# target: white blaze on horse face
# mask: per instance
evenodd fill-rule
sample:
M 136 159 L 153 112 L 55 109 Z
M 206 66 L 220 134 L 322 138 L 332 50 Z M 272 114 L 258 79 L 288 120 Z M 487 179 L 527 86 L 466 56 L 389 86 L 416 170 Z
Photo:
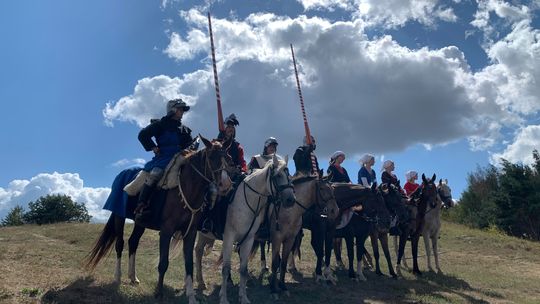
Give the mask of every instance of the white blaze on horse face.
M 224 195 L 228 193 L 232 186 L 232 182 L 228 174 L 224 169 L 221 173 L 220 180 L 218 183 L 218 191 L 220 195 Z

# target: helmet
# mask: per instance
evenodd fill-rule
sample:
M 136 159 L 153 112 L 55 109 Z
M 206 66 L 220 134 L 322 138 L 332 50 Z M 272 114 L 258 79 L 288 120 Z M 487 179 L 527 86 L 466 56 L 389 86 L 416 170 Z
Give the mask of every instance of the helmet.
M 265 148 L 273 144 L 277 146 L 278 144 L 278 143 L 277 139 L 273 137 L 270 137 L 265 141 L 264 146 Z
M 180 98 L 176 99 L 168 100 L 166 108 L 167 113 L 171 113 L 175 108 L 180 108 L 184 110 L 182 111 L 189 111 L 190 107 Z
M 239 125 L 239 123 L 234 113 L 230 114 L 226 119 L 225 117 L 224 124 L 229 125 L 235 126 Z

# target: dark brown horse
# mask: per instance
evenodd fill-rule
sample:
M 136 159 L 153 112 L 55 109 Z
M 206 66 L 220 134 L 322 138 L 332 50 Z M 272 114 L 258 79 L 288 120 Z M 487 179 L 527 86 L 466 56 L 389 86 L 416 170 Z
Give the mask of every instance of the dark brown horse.
M 394 278 L 398 278 L 392 266 L 391 258 L 388 243 L 388 235 L 390 227 L 391 221 L 390 213 L 383 199 L 381 201 L 378 220 L 372 226 L 370 232 L 370 238 L 372 246 L 373 251 L 373 255 L 375 259 L 375 272 L 379 275 L 383 275 L 380 269 L 379 258 L 379 251 L 378 242 L 380 241 L 383 252 L 387 261 L 388 266 L 390 275 Z M 382 184 L 378 188 L 378 192 L 381 198 L 386 190 L 387 184 Z
M 164 275 L 167 270 L 169 262 L 169 249 L 171 239 L 174 233 L 184 241 L 183 248 L 186 274 L 185 278 L 186 292 L 190 303 L 196 303 L 192 280 L 193 274 L 193 250 L 196 234 L 196 228 L 201 217 L 201 211 L 204 204 L 207 190 L 211 183 L 217 184 L 218 190 L 222 195 L 230 189 L 229 174 L 231 159 L 222 148 L 222 144 L 216 141 L 211 142 L 201 137 L 206 148 L 188 155 L 185 162 L 181 167 L 179 174 L 179 187 L 167 190 L 159 227 L 160 235 L 159 245 L 160 257 L 158 268 L 159 274 L 158 281 L 155 291 L 155 295 L 158 299 L 162 297 Z M 115 279 L 120 282 L 120 271 L 119 264 L 123 247 L 123 228 L 125 219 L 112 214 L 102 233 L 87 258 L 86 265 L 88 269 L 94 269 L 103 257 L 110 251 L 116 239 L 117 265 Z M 137 283 L 138 279 L 135 274 L 135 256 L 138 243 L 140 238 L 146 229 L 136 224 L 129 240 L 129 276 L 132 282 Z
M 435 185 L 436 174 L 434 174 L 430 180 L 426 179 L 425 175 L 422 173 L 422 184 L 417 191 L 419 191 L 418 208 L 416 218 L 416 227 L 415 232 L 411 235 L 412 243 L 413 267 L 413 273 L 417 275 L 421 275 L 418 265 L 417 256 L 418 258 L 418 247 L 419 239 L 422 233 L 425 222 L 425 217 L 428 206 L 436 206 L 438 199 L 438 194 L 436 184 Z

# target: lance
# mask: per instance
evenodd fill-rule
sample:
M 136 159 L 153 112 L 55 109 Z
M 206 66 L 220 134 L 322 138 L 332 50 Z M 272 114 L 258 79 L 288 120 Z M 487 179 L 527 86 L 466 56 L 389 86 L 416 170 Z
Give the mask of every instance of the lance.
M 293 62 L 296 80 L 297 86 L 303 118 L 306 138 L 306 142 L 309 146 L 310 145 L 312 144 L 311 135 L 307 119 L 307 115 L 306 115 L 303 97 L 300 84 L 294 52 L 293 46 L 294 45 L 290 44 Z M 318 176 L 319 174 L 316 163 L 314 154 L 312 152 L 311 155 L 311 160 L 313 172 L 315 172 Z
M 210 37 L 211 50 L 213 70 L 215 87 L 217 103 L 218 126 L 218 130 L 221 132 L 224 131 L 224 127 L 222 111 L 219 85 L 217 69 L 216 61 L 215 56 L 215 50 L 212 29 L 210 12 L 208 12 L 209 35 Z

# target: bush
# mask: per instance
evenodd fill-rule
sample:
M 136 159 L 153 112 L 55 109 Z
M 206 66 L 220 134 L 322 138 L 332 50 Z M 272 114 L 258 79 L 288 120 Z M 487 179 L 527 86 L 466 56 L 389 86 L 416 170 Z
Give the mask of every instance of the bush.
M 13 208 L 10 211 L 2 221 L 1 226 L 16 226 L 23 225 L 24 223 L 23 216 L 24 218 L 24 210 L 21 206 L 17 206 Z
M 29 202 L 29 211 L 23 216 L 25 223 L 46 224 L 61 222 L 89 222 L 91 218 L 85 206 L 73 201 L 70 196 L 57 194 L 55 195 L 48 195 L 40 198 L 35 202 Z

